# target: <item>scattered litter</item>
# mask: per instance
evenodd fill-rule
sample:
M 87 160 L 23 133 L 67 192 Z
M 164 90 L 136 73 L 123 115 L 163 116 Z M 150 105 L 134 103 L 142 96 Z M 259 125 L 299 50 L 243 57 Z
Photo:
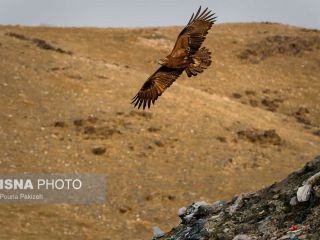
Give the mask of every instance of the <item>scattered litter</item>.
M 294 225 L 288 230 L 290 231 L 294 231 L 298 229 L 298 227 Z
M 183 216 L 186 212 L 187 208 L 185 207 L 183 207 L 179 209 L 178 212 L 178 216 Z
M 159 227 L 155 226 L 153 228 L 153 238 L 159 238 L 165 235 L 165 234 Z
M 236 236 L 232 239 L 235 240 L 252 240 L 252 238 L 250 236 L 242 234 Z
M 320 186 L 320 172 L 318 172 L 307 180 L 301 188 L 300 186 L 297 192 L 297 198 L 299 202 L 305 202 L 309 200 L 311 195 L 312 190 L 313 191 L 312 187 L 315 186 L 316 188 L 319 184 Z

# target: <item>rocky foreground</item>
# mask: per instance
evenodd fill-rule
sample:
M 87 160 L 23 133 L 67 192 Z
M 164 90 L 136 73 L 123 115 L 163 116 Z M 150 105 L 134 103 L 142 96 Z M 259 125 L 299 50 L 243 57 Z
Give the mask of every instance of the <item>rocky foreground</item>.
M 179 209 L 179 215 L 182 220 L 181 224 L 177 227 L 173 228 L 169 233 L 164 234 L 158 228 L 154 228 L 154 239 L 165 239 L 169 240 L 177 239 L 181 240 L 228 239 L 236 240 L 271 239 L 290 239 L 295 240 L 299 239 L 320 240 L 320 155 L 312 161 L 308 163 L 300 170 L 291 174 L 285 179 L 266 188 L 255 192 L 242 194 L 233 198 L 230 202 L 217 201 L 212 204 L 204 202 L 197 202 L 186 208 Z

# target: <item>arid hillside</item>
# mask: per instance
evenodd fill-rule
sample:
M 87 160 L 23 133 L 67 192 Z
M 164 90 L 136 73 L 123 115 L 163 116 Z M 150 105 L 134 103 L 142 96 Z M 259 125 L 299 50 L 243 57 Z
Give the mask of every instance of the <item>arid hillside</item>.
M 102 205 L 0 205 L 1 239 L 150 239 L 152 235 L 152 226 L 158 226 L 166 232 L 179 223 L 179 217 L 172 218 L 177 209 L 196 201 L 213 202 L 218 199 L 228 199 L 239 193 L 257 190 L 285 177 L 292 171 L 298 169 L 320 152 L 320 31 L 267 23 L 251 24 L 220 24 L 213 26 L 204 45 L 211 49 L 213 56 L 213 65 L 197 78 L 187 78 L 185 74 L 164 93 L 150 110 L 134 110 L 130 102 L 148 76 L 158 68 L 157 60 L 167 55 L 173 46 L 181 27 L 128 29 L 63 28 L 0 26 L 0 141 L 0 166 L 3 173 L 20 172 L 43 173 L 72 173 L 76 172 L 103 173 L 107 175 L 107 201 Z

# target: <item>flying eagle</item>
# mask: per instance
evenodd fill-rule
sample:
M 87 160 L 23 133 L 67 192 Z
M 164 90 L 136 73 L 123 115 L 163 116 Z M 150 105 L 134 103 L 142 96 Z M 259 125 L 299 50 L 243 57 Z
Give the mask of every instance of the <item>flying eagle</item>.
M 139 108 L 142 106 L 144 110 L 147 105 L 148 109 L 157 99 L 185 70 L 188 77 L 196 76 L 199 73 L 203 72 L 211 63 L 211 52 L 205 47 L 200 48 L 208 33 L 208 32 L 214 23 L 216 18 L 213 13 L 206 8 L 205 10 L 201 12 L 201 5 L 196 14 L 193 13 L 188 23 L 178 36 L 174 47 L 171 53 L 165 58 L 160 60 L 159 63 L 161 66 L 157 71 L 148 78 L 132 101 L 133 104 Z

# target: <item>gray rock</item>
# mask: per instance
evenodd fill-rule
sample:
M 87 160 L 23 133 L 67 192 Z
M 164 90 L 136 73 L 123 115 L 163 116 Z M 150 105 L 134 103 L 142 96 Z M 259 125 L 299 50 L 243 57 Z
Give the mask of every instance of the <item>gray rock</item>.
M 206 228 L 205 227 L 207 223 L 207 221 L 203 219 L 200 219 L 195 221 L 189 226 L 186 226 L 184 225 L 180 228 L 175 229 L 177 230 L 177 231 L 173 238 L 172 236 L 168 239 L 173 240 L 200 240 L 207 239 L 209 234 Z
M 217 215 L 214 215 L 210 217 L 210 220 L 215 221 L 221 221 L 222 217 L 223 219 L 224 214 L 225 213 L 221 212 Z
M 189 222 L 198 212 L 200 208 L 206 206 L 206 207 L 210 205 L 209 204 L 203 201 L 198 202 L 194 203 L 186 209 L 184 214 L 179 217 L 186 222 Z
M 219 201 L 214 202 L 211 206 L 215 214 L 216 213 L 220 211 L 226 206 L 226 202 L 222 200 L 217 200 Z
M 242 234 L 236 236 L 232 239 L 235 240 L 251 240 L 254 239 L 250 237 L 250 236 Z
M 241 194 L 236 200 L 233 205 L 229 207 L 229 211 L 230 215 L 233 215 L 238 209 L 242 207 L 243 203 L 243 197 Z
M 258 226 L 258 231 L 261 233 L 265 234 L 269 233 L 271 227 L 270 224 L 271 226 L 270 222 L 270 218 L 268 216 L 267 219 L 263 220 L 265 221 L 260 222 L 260 224 Z
M 282 240 L 291 239 L 292 236 L 289 234 L 283 236 L 279 239 Z
M 310 199 L 312 186 L 311 184 L 305 184 L 304 186 L 300 187 L 299 188 L 297 192 L 297 200 L 300 202 L 304 202 L 309 200 Z
M 290 205 L 293 206 L 297 205 L 298 201 L 297 202 L 297 197 L 292 197 L 290 201 Z

